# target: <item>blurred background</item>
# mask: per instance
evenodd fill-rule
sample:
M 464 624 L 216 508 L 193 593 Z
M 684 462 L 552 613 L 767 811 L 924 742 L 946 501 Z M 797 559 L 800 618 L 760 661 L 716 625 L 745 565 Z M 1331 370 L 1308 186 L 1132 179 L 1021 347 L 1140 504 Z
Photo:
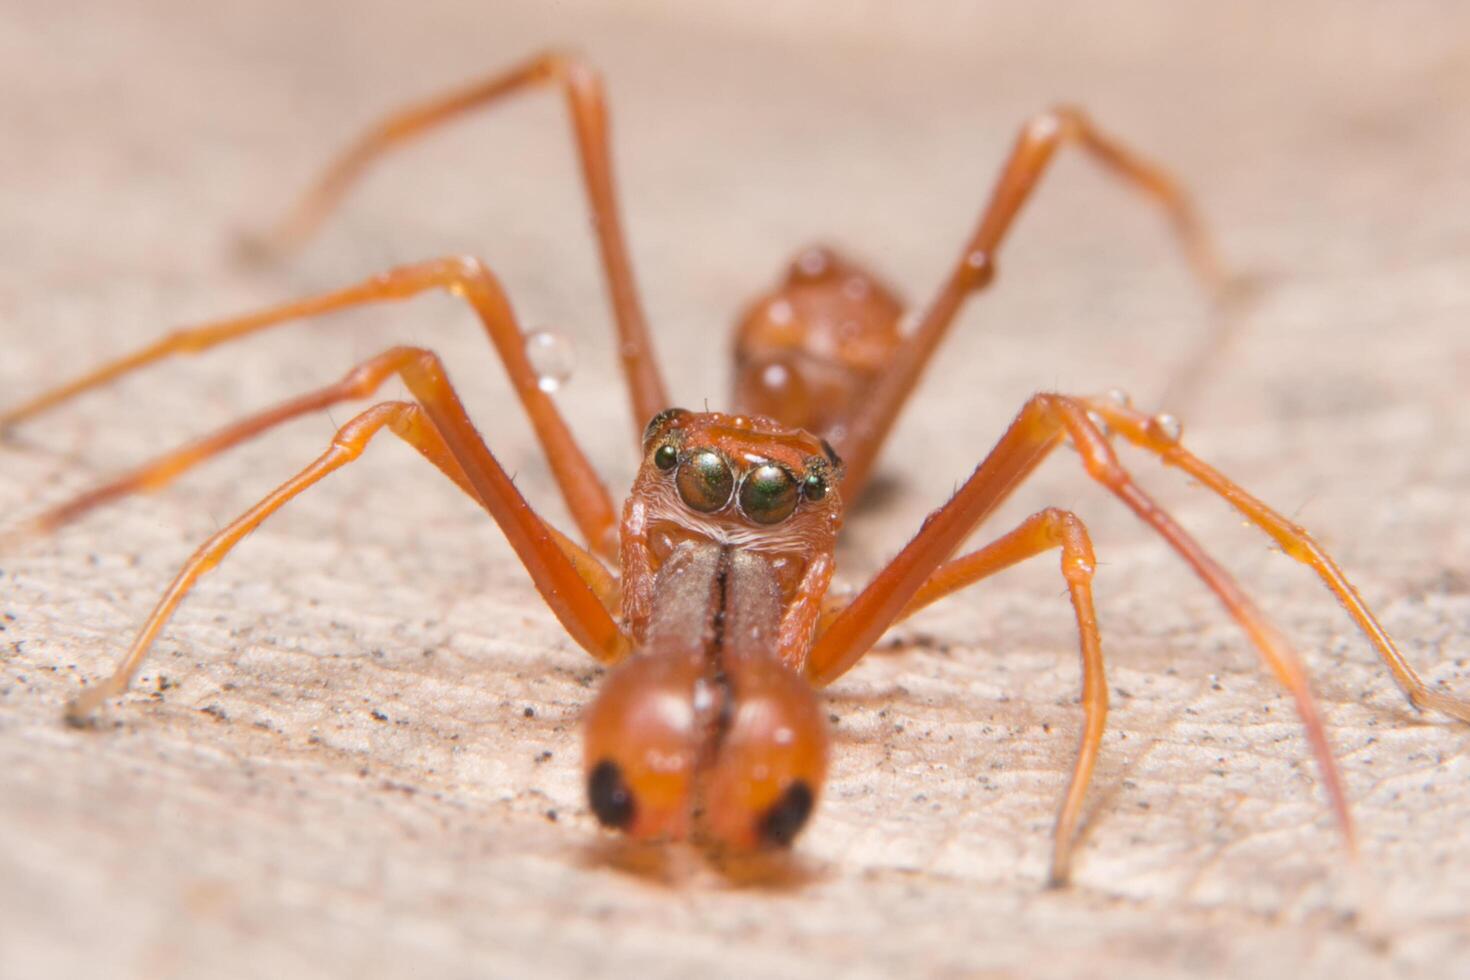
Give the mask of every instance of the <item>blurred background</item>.
M 5 3 L 0 11 L 0 399 L 9 403 L 171 327 L 354 281 L 399 262 L 469 252 L 498 270 L 524 321 L 570 339 L 579 363 L 557 398 L 619 498 L 635 466 L 600 275 L 563 107 L 551 93 L 530 94 L 385 160 L 299 256 L 262 269 L 232 259 L 233 240 L 272 221 L 336 151 L 380 113 L 556 46 L 582 51 L 608 79 L 617 178 L 636 270 L 676 399 L 692 407 L 724 403 L 733 318 L 810 241 L 839 243 L 921 304 L 954 258 L 1022 121 L 1059 100 L 1083 105 L 1109 131 L 1171 168 L 1194 194 L 1226 260 L 1256 291 L 1201 379 L 1157 403 L 1220 325 L 1155 212 L 1065 151 L 1016 226 L 993 289 L 968 308 L 883 457 L 891 493 L 853 520 L 843 570 L 854 582 L 893 552 L 970 469 L 1031 391 L 1129 389 L 1140 403 L 1183 415 L 1194 447 L 1331 544 L 1425 673 L 1469 691 L 1470 541 L 1463 519 L 1470 362 L 1470 13 L 1461 3 L 883 3 L 467 2 Z M 1307 654 L 1359 807 L 1366 869 L 1389 941 L 1365 928 L 1290 707 L 1257 668 L 1250 650 L 1170 556 L 1063 458 L 998 517 L 996 530 L 1047 503 L 1084 513 L 1104 561 L 1098 582 L 1116 709 L 1072 891 L 1041 893 L 1049 826 L 1076 736 L 1074 639 L 1053 564 L 1045 560 L 918 619 L 832 695 L 838 735 L 833 786 L 800 850 L 810 876 L 801 888 L 739 891 L 698 867 L 654 882 L 600 860 L 580 795 L 577 722 L 595 675 L 540 607 L 492 528 L 399 447 L 385 446 L 262 529 L 186 606 L 160 646 L 157 669 L 179 686 L 123 702 L 115 731 L 84 737 L 56 725 L 57 707 L 82 678 L 101 674 L 191 546 L 319 451 L 347 410 L 295 425 L 152 496 L 0 557 L 0 936 L 0 975 L 232 975 L 673 971 L 756 972 L 1087 974 L 1103 964 L 1135 974 L 1448 972 L 1470 952 L 1465 732 L 1415 721 L 1329 596 L 1215 503 L 1140 459 L 1140 472 L 1253 588 Z M 539 508 L 565 524 L 548 475 L 472 320 L 454 299 L 429 298 L 284 331 L 220 354 L 164 366 L 25 428 L 0 453 L 0 514 L 22 515 L 259 405 L 317 386 L 397 342 L 438 349 L 492 445 Z

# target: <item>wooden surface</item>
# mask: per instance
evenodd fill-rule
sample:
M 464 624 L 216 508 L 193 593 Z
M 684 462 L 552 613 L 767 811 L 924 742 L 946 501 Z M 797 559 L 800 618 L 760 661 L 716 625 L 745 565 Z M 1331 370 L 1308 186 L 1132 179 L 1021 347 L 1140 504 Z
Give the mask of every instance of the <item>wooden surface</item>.
M 1071 889 L 1043 890 L 1050 826 L 1079 725 L 1075 640 L 1053 560 L 1039 561 L 918 617 L 829 693 L 837 740 L 831 785 L 782 885 L 730 883 L 678 848 L 649 868 L 607 844 L 585 809 L 577 724 L 599 674 L 561 633 L 490 524 L 401 446 L 384 444 L 259 531 L 184 606 L 136 688 L 94 733 L 61 726 L 62 701 L 109 667 L 191 547 L 323 447 L 347 409 L 294 425 L 167 489 L 0 556 L 0 976 L 961 975 L 1462 975 L 1470 949 L 1470 731 L 1413 713 L 1330 596 L 1219 504 L 1137 456 L 1139 473 L 1254 591 L 1308 660 L 1362 829 L 1362 878 L 1350 875 L 1291 707 L 1204 590 L 1062 452 L 996 521 L 995 531 L 1044 503 L 1076 508 L 1092 525 L 1114 708 Z M 500 270 L 525 320 L 573 338 L 581 363 L 559 400 L 619 494 L 634 465 L 604 305 L 560 104 L 540 95 L 425 144 L 381 169 L 313 247 L 283 269 L 244 270 L 229 259 L 230 235 L 261 224 L 373 113 L 557 43 L 579 45 L 611 79 L 616 149 L 637 266 L 677 398 L 693 407 L 725 399 L 724 338 L 736 311 L 807 240 L 844 242 L 919 300 L 940 279 L 1020 121 L 1056 99 L 1071 100 L 1187 177 L 1231 261 L 1261 285 L 1224 356 L 1172 403 L 1197 450 L 1321 535 L 1429 679 L 1470 694 L 1470 540 L 1463 503 L 1470 478 L 1470 192 L 1470 18 L 1459 4 L 1026 4 L 1026 15 L 960 6 L 800 5 L 757 19 L 734 2 L 516 5 L 360 2 L 106 5 L 7 1 L 0 9 L 0 395 L 7 404 L 175 325 L 347 282 L 396 262 L 470 251 Z M 1153 213 L 1069 157 L 1025 216 L 992 295 L 970 308 L 884 457 L 891 493 L 852 521 L 841 575 L 859 582 L 968 471 L 1030 391 L 1123 388 L 1152 403 L 1208 333 L 1211 318 Z M 394 342 L 440 349 L 488 439 L 549 516 L 563 518 L 532 441 L 469 317 L 452 299 L 427 299 L 308 326 L 153 371 L 26 428 L 0 450 L 0 511 L 8 522 L 242 412 L 326 381 Z

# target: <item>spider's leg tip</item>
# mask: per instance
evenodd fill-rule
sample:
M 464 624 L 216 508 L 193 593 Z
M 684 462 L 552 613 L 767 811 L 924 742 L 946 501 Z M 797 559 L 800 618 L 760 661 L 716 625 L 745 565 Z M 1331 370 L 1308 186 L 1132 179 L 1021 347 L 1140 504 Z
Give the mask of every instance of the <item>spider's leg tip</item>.
M 1419 713 L 1432 712 L 1443 715 L 1463 723 L 1470 723 L 1470 701 L 1455 695 L 1427 689 L 1420 696 L 1410 699 L 1410 703 Z
M 53 448 L 46 443 L 28 435 L 23 432 L 23 424 L 40 411 L 23 410 L 0 414 L 0 448 L 16 452 L 39 454 L 51 453 Z
M 0 554 L 14 552 L 22 546 L 52 533 L 59 526 L 60 522 L 48 520 L 47 515 L 43 514 L 6 529 L 0 530 Z
M 111 694 L 106 683 L 87 686 L 78 694 L 67 702 L 63 710 L 63 720 L 67 727 L 78 730 L 97 730 L 100 726 L 99 713 L 103 704 Z
M 96 714 L 90 711 L 80 703 L 81 697 L 68 701 L 63 710 L 63 720 L 67 727 L 76 730 L 95 730 L 99 727 Z
M 1470 703 L 1460 698 L 1446 697 L 1446 703 L 1439 707 L 1440 712 L 1463 724 L 1470 724 Z
M 1235 271 L 1222 274 L 1214 291 L 1213 304 L 1220 315 L 1237 316 L 1247 313 L 1269 293 L 1273 285 L 1271 276 L 1265 272 Z
M 289 245 L 276 231 L 245 229 L 237 232 L 230 237 L 227 248 L 229 258 L 241 267 L 254 270 L 268 269 L 279 265 L 289 250 Z

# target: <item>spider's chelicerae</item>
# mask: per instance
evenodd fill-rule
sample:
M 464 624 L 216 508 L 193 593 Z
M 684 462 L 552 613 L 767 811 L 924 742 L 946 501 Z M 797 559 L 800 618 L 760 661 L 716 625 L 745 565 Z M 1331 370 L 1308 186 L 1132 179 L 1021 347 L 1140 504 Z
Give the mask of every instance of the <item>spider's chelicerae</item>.
M 67 716 L 79 724 L 127 687 L 161 628 L 197 580 L 278 507 L 359 455 L 384 428 L 406 441 L 493 517 L 571 638 L 611 671 L 587 718 L 585 766 L 590 805 L 600 822 L 637 838 L 693 838 L 719 850 L 746 851 L 789 844 L 804 825 L 823 788 L 829 741 L 815 691 L 850 671 L 890 626 L 924 606 L 1034 555 L 1058 549 L 1080 636 L 1083 722 L 1079 753 L 1056 820 L 1051 878 L 1067 880 L 1078 818 L 1103 735 L 1108 699 L 1091 587 L 1095 561 L 1086 526 L 1071 512 L 1045 508 L 984 547 L 957 555 L 974 531 L 1059 444 L 1073 445 L 1085 470 L 1156 531 L 1214 592 L 1294 699 L 1348 848 L 1354 837 L 1348 803 L 1299 659 L 1232 579 L 1134 481 L 1113 450 L 1118 436 L 1211 489 L 1318 575 L 1367 635 L 1412 704 L 1470 721 L 1470 703 L 1426 688 L 1340 570 L 1308 534 L 1183 448 L 1176 420 L 1137 411 L 1123 398 L 1035 394 L 962 486 L 850 602 L 828 593 L 845 502 L 859 496 L 895 419 L 966 299 L 989 284 L 1005 234 L 1059 147 L 1072 144 L 1164 209 L 1197 275 L 1214 291 L 1222 286 L 1218 263 L 1187 199 L 1166 173 L 1101 132 L 1079 110 L 1059 108 L 1027 121 L 980 218 L 937 296 L 902 330 L 903 306 L 879 281 L 826 248 L 803 251 L 778 287 L 751 304 L 738 328 L 733 414 L 671 409 L 635 288 L 611 176 L 603 89 L 597 75 L 578 59 L 549 53 L 477 84 L 386 117 L 334 164 L 268 242 L 278 250 L 304 239 L 378 155 L 465 113 L 539 86 L 558 86 L 568 101 L 607 282 L 634 416 L 643 421 L 640 469 L 620 514 L 543 387 L 512 309 L 494 275 L 475 259 L 451 258 L 400 267 L 341 290 L 181 331 L 0 415 L 8 427 L 135 369 L 320 314 L 445 289 L 474 307 L 541 442 L 579 535 L 576 541 L 538 518 L 471 424 L 437 356 L 426 349 L 397 347 L 354 367 L 341 381 L 240 421 L 43 514 L 32 527 L 46 531 L 107 500 L 167 482 L 189 467 L 297 416 L 370 395 L 396 374 L 413 399 L 378 403 L 343 425 L 324 454 L 204 544 L 181 570 L 113 674 L 74 699 Z

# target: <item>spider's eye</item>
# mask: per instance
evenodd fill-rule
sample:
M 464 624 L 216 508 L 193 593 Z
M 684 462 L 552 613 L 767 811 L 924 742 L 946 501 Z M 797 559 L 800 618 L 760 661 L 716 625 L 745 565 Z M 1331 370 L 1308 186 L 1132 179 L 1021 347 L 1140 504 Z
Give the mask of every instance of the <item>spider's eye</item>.
M 829 441 L 823 438 L 820 442 L 828 462 L 832 468 L 840 468 L 842 464 L 841 460 L 837 453 Z
M 729 502 L 734 488 L 734 478 L 729 466 L 719 454 L 711 450 L 700 450 L 688 457 L 679 467 L 676 482 L 682 501 L 694 510 L 706 513 L 718 512 Z
M 796 481 L 786 470 L 776 465 L 767 463 L 750 471 L 743 480 L 740 492 L 740 508 L 749 519 L 759 524 L 774 524 L 783 520 L 793 512 L 798 498 L 798 489 Z
M 802 484 L 803 495 L 809 500 L 814 501 L 822 500 L 827 495 L 828 487 L 826 479 L 820 475 L 814 473 L 807 476 Z
M 655 465 L 661 470 L 667 471 L 672 469 L 678 464 L 678 450 L 673 444 L 664 444 L 655 451 L 653 458 Z
M 642 441 L 645 453 L 653 439 L 663 433 L 669 424 L 689 414 L 686 410 L 678 408 L 669 408 L 658 413 L 650 420 L 645 429 Z

